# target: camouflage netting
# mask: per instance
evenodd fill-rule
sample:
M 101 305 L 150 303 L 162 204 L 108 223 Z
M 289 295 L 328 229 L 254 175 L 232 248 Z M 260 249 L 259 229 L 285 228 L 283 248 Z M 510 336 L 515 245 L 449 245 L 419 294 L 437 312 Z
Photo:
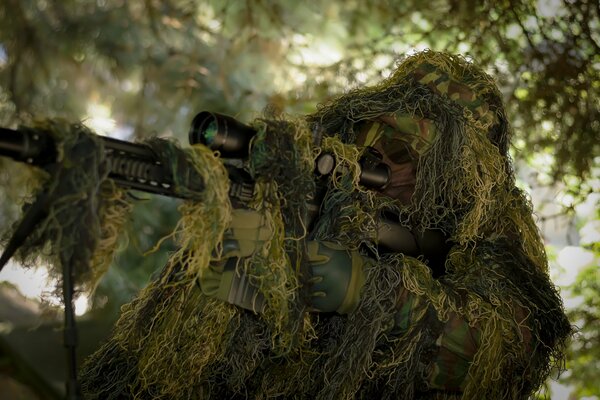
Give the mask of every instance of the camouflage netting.
M 257 181 L 256 198 L 251 206 L 265 215 L 275 234 L 256 255 L 239 265 L 266 297 L 267 309 L 261 316 L 204 296 L 196 285 L 197 279 L 220 254 L 221 240 L 231 215 L 226 173 L 217 157 L 200 145 L 185 153 L 174 146 L 149 143 L 176 172 L 195 168 L 207 188 L 181 207 L 182 218 L 174 234 L 180 245 L 161 275 L 124 308 L 112 336 L 87 362 L 81 373 L 83 391 L 89 399 L 274 398 L 324 399 L 379 398 L 459 398 L 524 399 L 541 386 L 553 363 L 560 363 L 564 342 L 571 331 L 558 294 L 549 280 L 543 244 L 532 217 L 532 208 L 524 194 L 515 187 L 508 151 L 510 131 L 494 81 L 463 58 L 426 51 L 406 59 L 392 76 L 375 87 L 354 90 L 328 103 L 306 119 L 286 121 L 268 116 L 253 123 L 258 130 L 246 168 Z M 353 145 L 360 123 L 392 112 L 432 120 L 438 133 L 428 151 L 419 159 L 415 196 L 407 207 L 358 186 L 358 162 L 362 151 Z M 302 304 L 306 239 L 333 240 L 377 260 L 368 270 L 358 309 L 349 315 L 308 313 Z M 407 227 L 434 227 L 443 229 L 453 244 L 443 277 L 435 280 L 424 261 L 399 254 L 379 254 L 375 244 L 379 219 L 393 209 Z M 435 390 L 432 365 L 439 349 L 438 339 L 452 312 L 469 323 L 480 342 L 460 394 Z M 321 216 L 308 237 L 306 232 L 307 194 L 315 192 L 313 132 L 325 131 L 322 148 L 335 154 L 337 162 L 321 207 Z M 101 183 L 101 172 L 88 180 Z M 190 185 L 185 180 L 177 183 L 183 190 Z M 409 314 L 400 318 L 408 303 Z M 96 228 L 93 238 L 102 236 Z

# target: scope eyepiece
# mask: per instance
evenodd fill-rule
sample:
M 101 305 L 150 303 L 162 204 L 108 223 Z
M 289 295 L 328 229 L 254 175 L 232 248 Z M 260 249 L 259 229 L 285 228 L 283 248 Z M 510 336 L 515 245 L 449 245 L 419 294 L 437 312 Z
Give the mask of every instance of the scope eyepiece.
M 389 182 L 391 173 L 390 167 L 382 161 L 383 159 L 383 155 L 373 147 L 367 147 L 360 161 L 361 169 L 359 183 L 364 186 L 373 189 L 380 190 L 384 190 L 387 186 Z
M 204 111 L 197 114 L 192 121 L 189 136 L 189 141 L 191 145 L 199 143 L 206 145 L 213 150 L 221 152 L 224 157 L 239 158 L 243 158 L 248 155 L 250 141 L 256 132 L 253 128 L 244 124 L 229 116 L 210 112 Z

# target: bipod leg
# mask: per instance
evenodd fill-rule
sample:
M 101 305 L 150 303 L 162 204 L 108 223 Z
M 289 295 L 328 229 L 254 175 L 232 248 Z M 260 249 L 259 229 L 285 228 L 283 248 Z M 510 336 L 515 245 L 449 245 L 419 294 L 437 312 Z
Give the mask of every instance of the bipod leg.
M 66 400 L 81 400 L 81 392 L 77 377 L 77 363 L 76 352 L 78 341 L 75 317 L 75 311 L 73 303 L 74 286 L 73 281 L 73 257 L 61 257 L 63 272 L 63 287 L 64 309 L 64 330 L 63 343 L 66 350 L 67 371 L 66 392 Z

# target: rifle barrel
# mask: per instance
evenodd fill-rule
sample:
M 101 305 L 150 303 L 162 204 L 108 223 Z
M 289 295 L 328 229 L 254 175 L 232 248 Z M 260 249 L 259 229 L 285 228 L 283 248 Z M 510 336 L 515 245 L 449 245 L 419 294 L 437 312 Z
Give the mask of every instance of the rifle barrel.
M 24 136 L 18 131 L 6 128 L 0 128 L 0 154 L 4 156 L 13 157 L 19 155 L 25 150 Z
M 164 169 L 151 149 L 146 145 L 128 142 L 106 137 L 98 136 L 104 145 L 105 153 L 110 169 L 109 175 L 118 185 L 128 189 L 133 189 L 155 194 L 165 195 L 171 197 L 186 197 L 185 195 L 177 191 L 173 184 L 173 177 Z M 48 133 L 25 128 L 20 130 L 0 128 L 0 156 L 8 157 L 16 161 L 23 162 L 43 168 L 47 165 L 56 161 L 56 145 Z
M 6 156 L 22 162 L 27 162 L 32 164 L 41 165 L 54 160 L 56 155 L 54 146 L 50 138 L 45 135 L 41 135 L 29 130 L 15 130 L 7 128 L 0 128 L 0 156 Z

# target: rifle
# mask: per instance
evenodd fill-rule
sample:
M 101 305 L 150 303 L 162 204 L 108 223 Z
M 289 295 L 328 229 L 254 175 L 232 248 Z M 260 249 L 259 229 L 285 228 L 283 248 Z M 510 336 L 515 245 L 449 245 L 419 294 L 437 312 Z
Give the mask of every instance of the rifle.
M 192 122 L 189 134 L 190 145 L 200 144 L 220 152 L 231 181 L 229 195 L 233 205 L 243 205 L 253 200 L 254 183 L 248 174 L 237 164 L 228 160 L 241 160 L 248 156 L 250 143 L 256 132 L 253 128 L 225 115 L 205 111 L 196 115 Z M 127 189 L 185 199 L 190 192 L 177 190 L 173 173 L 162 165 L 156 153 L 148 145 L 124 141 L 106 137 L 99 137 L 109 169 L 108 176 L 115 184 Z M 57 160 L 57 149 L 51 134 L 25 127 L 17 129 L 0 128 L 0 155 L 41 168 L 51 168 Z M 430 230 L 417 234 L 392 219 L 381 221 L 378 233 L 378 248 L 385 252 L 396 252 L 416 257 L 422 255 L 432 260 L 438 256 L 445 243 L 445 237 L 440 231 Z M 72 298 L 73 293 L 72 270 L 70 265 L 63 265 L 63 292 L 65 308 L 64 344 L 67 351 L 68 365 L 67 396 L 74 399 L 79 397 L 75 356 L 77 339 Z M 0 257 L 0 271 L 33 230 L 47 215 L 43 194 L 38 197 L 36 208 L 29 209 L 25 217 L 17 228 Z M 388 184 L 391 169 L 382 161 L 382 156 L 375 149 L 367 148 L 360 162 L 360 184 L 370 189 L 381 190 Z M 332 173 L 336 161 L 331 153 L 322 153 L 315 159 L 315 176 L 322 177 Z M 309 219 L 307 226 L 318 217 L 321 200 L 317 194 L 308 205 Z M 192 185 L 191 192 L 200 192 L 205 188 L 201 178 L 197 176 L 188 180 Z M 432 249 L 430 255 L 425 253 L 425 247 Z M 316 134 L 313 141 L 321 141 Z M 184 171 L 192 176 L 195 171 Z
M 150 147 L 141 143 L 134 143 L 107 137 L 100 136 L 109 167 L 109 178 L 123 188 L 176 198 L 186 198 L 186 194 L 176 190 L 174 177 L 166 170 Z M 188 139 L 191 145 L 201 144 L 219 152 L 225 161 L 239 160 L 248 156 L 250 142 L 257 132 L 252 128 L 229 116 L 205 111 L 197 114 L 192 121 Z M 56 150 L 52 139 L 48 134 L 28 128 L 12 129 L 0 128 L 0 155 L 37 167 L 44 168 L 56 160 Z M 412 256 L 420 256 L 421 252 L 413 232 L 391 219 L 382 221 L 378 234 L 378 246 L 385 252 L 398 252 Z M 381 161 L 382 157 L 375 149 L 368 148 L 361 159 L 360 184 L 369 189 L 380 190 L 387 185 L 390 172 L 389 167 Z M 235 205 L 247 204 L 252 198 L 254 193 L 254 183 L 246 172 L 234 163 L 225 163 L 231 181 L 229 195 Z M 0 270 L 23 242 L 33 227 L 43 216 L 39 215 L 35 221 L 29 221 L 21 230 L 17 230 L 0 258 Z M 326 176 L 333 171 L 335 163 L 334 155 L 324 152 L 315 159 L 315 176 Z M 314 220 L 319 213 L 320 201 L 318 197 L 308 203 L 309 220 Z M 203 190 L 202 180 L 198 177 L 189 181 L 197 183 L 192 189 L 199 192 Z

